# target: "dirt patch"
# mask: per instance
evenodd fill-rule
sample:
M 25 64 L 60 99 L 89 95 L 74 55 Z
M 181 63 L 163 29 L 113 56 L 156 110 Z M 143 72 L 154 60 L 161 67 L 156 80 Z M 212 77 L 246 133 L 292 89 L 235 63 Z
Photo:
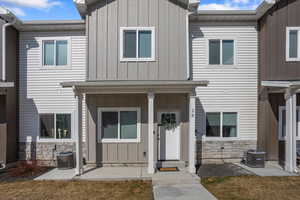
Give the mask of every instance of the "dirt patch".
M 300 177 L 269 177 L 247 176 L 237 176 L 235 177 L 217 177 L 203 178 L 202 183 L 208 190 L 220 200 L 291 200 L 300 199 Z
M 198 175 L 201 177 L 219 177 L 234 176 L 249 175 L 253 175 L 252 173 L 248 171 L 243 168 L 231 163 L 228 163 L 224 164 L 206 164 L 199 167 L 198 171 Z
M 0 200 L 38 200 L 42 199 L 53 200 L 58 200 L 62 199 L 67 200 L 94 200 L 98 199 L 102 200 L 152 200 L 153 198 L 151 181 L 134 181 L 112 182 L 81 181 L 23 181 L 19 182 L 0 182 Z

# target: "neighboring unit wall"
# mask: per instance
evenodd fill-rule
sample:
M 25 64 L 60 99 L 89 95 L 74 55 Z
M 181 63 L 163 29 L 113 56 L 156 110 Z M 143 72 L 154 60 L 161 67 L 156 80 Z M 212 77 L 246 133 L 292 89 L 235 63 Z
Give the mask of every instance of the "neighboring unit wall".
M 192 58 L 193 80 L 207 80 L 210 82 L 207 88 L 198 88 L 196 92 L 198 97 L 196 111 L 196 126 L 198 138 L 198 153 L 199 162 L 213 162 L 231 159 L 239 159 L 243 156 L 243 152 L 249 149 L 256 149 L 257 131 L 257 102 L 258 50 L 258 37 L 255 22 L 238 25 L 234 25 L 229 22 L 222 26 L 217 23 L 211 22 L 191 22 L 190 31 L 192 48 L 191 52 Z M 205 112 L 238 112 L 238 138 L 221 138 L 205 138 L 206 125 Z M 208 39 L 235 39 L 235 65 L 231 66 L 212 66 L 208 65 Z
M 20 35 L 20 141 L 20 159 L 35 159 L 49 162 L 53 161 L 55 153 L 66 150 L 70 151 L 74 150 L 75 111 L 76 107 L 76 102 L 72 88 L 62 88 L 59 83 L 70 81 L 84 81 L 86 76 L 86 37 L 84 31 L 73 31 L 67 32 L 59 31 L 57 32 L 21 32 Z M 72 141 L 64 143 L 58 140 L 51 140 L 43 141 L 39 140 L 39 113 L 71 113 L 72 117 Z M 69 38 L 71 51 L 70 66 L 61 68 L 58 66 L 53 68 L 49 67 L 46 68 L 42 66 L 42 39 L 54 39 L 60 37 L 65 37 Z M 85 133 L 85 105 L 83 108 L 83 133 Z
M 5 113 L 5 117 L 3 113 L 2 114 L 2 121 L 0 118 L 0 123 L 7 123 L 7 145 L 6 143 L 7 148 L 6 161 L 9 162 L 13 162 L 17 160 L 17 152 L 18 128 L 17 123 L 18 125 L 18 117 L 17 113 L 18 107 L 18 86 L 16 85 L 18 82 L 18 39 L 19 35 L 17 30 L 10 25 L 6 30 L 6 50 L 5 48 L 6 54 L 6 82 L 11 82 L 15 84 L 15 87 L 1 89 L 5 91 L 4 97 L 5 99 L 4 111 L 0 107 L 0 112 L 6 112 Z M 0 83 L 2 80 L 2 51 L 3 53 L 2 46 L 2 26 L 6 23 L 2 20 L 0 20 Z
M 300 1 L 290 0 L 281 0 L 272 7 L 259 21 L 259 38 L 260 42 L 259 47 L 260 54 L 259 65 L 259 81 L 276 80 L 300 80 L 300 62 L 286 62 L 286 27 L 300 27 Z M 278 138 L 278 106 L 285 105 L 283 94 L 268 94 L 268 90 L 260 86 L 259 101 L 258 138 L 259 138 L 258 145 L 260 149 L 267 152 L 267 160 L 282 160 L 284 152 L 283 148 L 280 148 Z
M 300 80 L 300 62 L 286 62 L 286 27 L 300 27 L 300 0 L 282 0 L 270 9 L 267 13 L 259 22 L 259 36 L 260 44 L 259 48 L 260 52 L 260 80 Z
M 87 22 L 88 40 L 89 45 L 88 54 L 88 79 L 91 80 L 187 80 L 186 25 L 186 21 L 187 9 L 178 0 L 110 0 L 108 1 L 100 1 L 93 6 L 89 7 L 89 11 L 86 17 Z M 155 27 L 156 34 L 155 49 L 155 62 L 120 62 L 120 57 L 119 53 L 120 49 L 119 38 L 120 27 Z

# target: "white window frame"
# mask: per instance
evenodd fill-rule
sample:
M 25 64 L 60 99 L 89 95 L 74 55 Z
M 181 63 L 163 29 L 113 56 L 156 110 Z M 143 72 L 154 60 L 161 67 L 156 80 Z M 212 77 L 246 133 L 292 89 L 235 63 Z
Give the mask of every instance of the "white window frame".
M 38 113 L 38 134 L 37 141 L 40 142 L 73 142 L 74 134 L 74 129 L 75 131 L 74 124 L 75 124 L 73 120 L 74 120 L 74 113 L 72 112 L 41 112 L 43 113 Z M 56 115 L 59 114 L 67 114 L 71 115 L 71 138 L 63 139 L 56 138 Z M 44 138 L 40 136 L 40 115 L 45 115 L 48 114 L 53 114 L 54 116 L 54 122 L 55 138 Z
M 286 30 L 286 60 L 287 62 L 300 61 L 300 27 L 287 27 Z M 290 31 L 298 31 L 298 50 L 297 54 L 298 52 L 297 58 L 290 58 Z
M 71 38 L 69 37 L 42 37 L 44 38 L 39 38 L 40 42 L 41 40 L 41 63 L 42 69 L 63 69 L 70 68 L 71 66 Z M 67 65 L 56 65 L 56 42 L 59 41 L 67 41 Z M 54 65 L 44 65 L 44 42 L 48 42 L 46 41 L 54 41 Z
M 207 111 L 209 112 L 205 112 L 204 117 L 204 124 L 205 134 L 202 136 L 204 140 L 236 140 L 240 138 L 240 116 L 239 112 L 235 111 Z M 236 113 L 237 115 L 237 135 L 234 137 L 223 137 L 223 113 Z M 216 137 L 207 136 L 206 134 L 207 132 L 206 133 L 207 122 L 206 124 L 207 113 L 220 113 L 220 136 Z
M 283 117 L 283 111 L 287 109 L 286 108 L 285 106 L 279 106 L 279 111 L 278 115 L 279 120 L 278 129 L 278 139 L 281 141 L 285 141 L 286 139 L 286 135 L 284 138 L 283 135 L 282 129 Z M 298 127 L 297 132 L 298 130 L 298 136 L 295 137 L 297 138 L 295 139 L 300 140 L 300 106 L 297 106 L 298 114 L 299 123 L 298 121 Z
M 98 143 L 138 143 L 140 142 L 141 128 L 141 109 L 138 107 L 115 107 L 101 108 L 102 107 L 98 108 Z M 123 111 L 136 111 L 137 113 L 137 138 L 135 139 L 120 139 L 120 112 Z M 116 139 L 103 139 L 101 129 L 102 131 L 102 112 L 118 112 L 118 138 Z
M 233 38 L 208 38 L 207 41 L 207 65 L 211 66 L 222 67 L 235 66 L 236 64 L 236 48 L 237 50 L 236 43 L 237 39 Z M 209 50 L 210 50 L 209 42 L 213 40 L 219 40 L 220 42 L 220 64 L 210 64 L 209 60 L 210 54 Z M 223 41 L 226 40 L 232 40 L 234 42 L 233 49 L 233 64 L 223 64 Z
M 145 62 L 151 62 L 155 61 L 155 38 L 155 27 L 120 27 L 120 61 L 123 62 L 138 62 L 136 61 Z M 151 31 L 151 57 L 149 58 L 140 58 L 138 57 L 139 47 L 139 31 Z M 124 55 L 124 31 L 136 31 L 137 35 L 136 33 L 136 58 L 126 58 L 122 55 Z

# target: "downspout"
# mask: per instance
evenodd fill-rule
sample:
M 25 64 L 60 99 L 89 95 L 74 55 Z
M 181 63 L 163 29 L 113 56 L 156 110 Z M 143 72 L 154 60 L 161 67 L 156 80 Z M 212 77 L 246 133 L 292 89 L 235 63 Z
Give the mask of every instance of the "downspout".
M 190 40 L 189 36 L 190 38 L 189 29 L 189 16 L 194 12 L 188 12 L 186 15 L 186 44 L 187 50 L 186 48 L 187 60 L 187 80 L 191 80 L 192 79 L 191 74 L 190 58 Z
M 6 23 L 2 26 L 2 81 L 5 82 L 6 80 L 6 28 L 16 23 L 16 18 L 14 18 L 14 20 L 12 22 Z

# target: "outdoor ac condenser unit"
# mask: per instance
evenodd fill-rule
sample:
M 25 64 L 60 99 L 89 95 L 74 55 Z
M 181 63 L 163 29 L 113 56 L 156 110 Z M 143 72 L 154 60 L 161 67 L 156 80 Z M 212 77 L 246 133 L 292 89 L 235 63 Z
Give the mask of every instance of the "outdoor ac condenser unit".
M 73 152 L 62 152 L 57 155 L 57 168 L 60 169 L 71 169 L 75 167 L 74 157 Z
M 253 150 L 249 150 L 248 152 L 247 150 L 246 161 L 246 165 L 250 166 L 248 167 L 257 168 L 264 168 L 265 166 L 265 152 L 258 152 Z

